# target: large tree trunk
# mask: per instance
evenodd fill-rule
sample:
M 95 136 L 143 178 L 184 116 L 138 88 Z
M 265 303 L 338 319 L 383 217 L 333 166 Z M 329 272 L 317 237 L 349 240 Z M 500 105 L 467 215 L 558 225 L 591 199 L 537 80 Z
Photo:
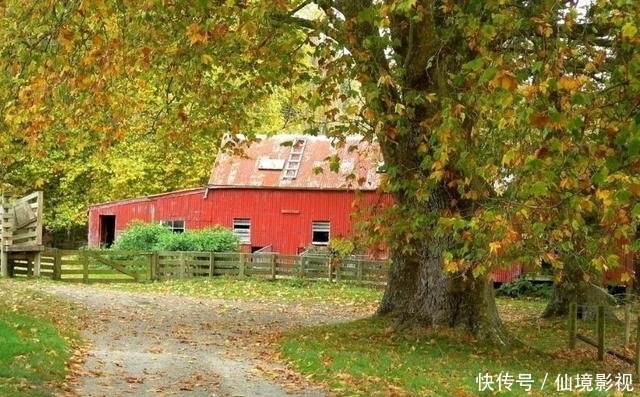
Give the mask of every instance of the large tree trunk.
M 425 231 L 419 238 L 413 238 L 411 254 L 402 251 L 392 252 L 392 263 L 386 289 L 378 310 L 378 315 L 395 317 L 402 324 L 410 324 L 430 326 L 436 328 L 446 327 L 467 332 L 480 340 L 500 345 L 509 345 L 516 341 L 503 327 L 498 314 L 492 281 L 487 277 L 474 278 L 469 271 L 462 273 L 451 273 L 444 270 L 443 254 L 452 245 L 452 239 L 446 236 L 436 237 Z M 433 191 L 431 199 L 428 203 L 419 203 L 411 199 L 406 199 L 404 204 L 412 206 L 414 212 L 426 211 L 432 214 L 439 214 L 451 205 L 450 197 L 454 192 L 445 187 Z M 431 219 L 437 220 L 437 215 Z
M 514 340 L 503 327 L 497 311 L 492 283 L 486 278 L 463 277 L 459 274 L 449 274 L 444 271 L 442 258 L 439 251 L 426 249 L 423 254 L 409 257 L 400 255 L 394 256 L 388 284 L 378 310 L 379 315 L 396 317 L 402 325 L 407 323 L 427 326 L 452 328 L 468 332 L 480 340 L 502 345 L 512 344 Z

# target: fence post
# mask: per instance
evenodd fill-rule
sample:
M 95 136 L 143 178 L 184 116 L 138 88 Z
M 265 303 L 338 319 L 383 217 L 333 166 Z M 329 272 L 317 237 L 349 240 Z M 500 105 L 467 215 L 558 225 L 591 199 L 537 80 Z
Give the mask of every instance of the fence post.
M 360 260 L 356 260 L 357 270 L 357 280 L 358 282 L 363 283 L 363 269 L 364 261 Z
M 61 274 L 61 254 L 58 248 L 54 248 L 53 251 L 53 269 L 52 280 L 54 280 L 58 281 L 62 279 Z
M 41 266 L 42 256 L 42 252 L 38 251 L 37 251 L 34 256 L 34 276 L 39 278 L 41 275 Z
M 149 280 L 153 282 L 156 278 L 156 271 L 158 256 L 158 251 L 151 251 L 149 254 Z
M 186 252 L 182 251 L 179 254 L 179 278 L 184 280 L 186 272 L 185 253 Z
M 331 282 L 332 282 L 333 276 L 333 266 L 334 268 L 333 260 L 329 260 L 327 265 L 328 271 L 328 281 Z
M 576 345 L 577 325 L 577 303 L 571 302 L 569 306 L 569 348 L 574 349 Z
M 89 257 L 86 251 L 85 250 L 81 250 L 81 258 L 83 269 L 83 283 L 88 284 L 89 282 Z
M 15 277 L 15 256 L 11 256 L 10 258 L 8 255 L 8 276 L 11 278 Z
M 630 305 L 628 301 L 625 303 L 624 310 L 624 319 L 625 325 L 624 334 L 625 346 L 628 346 L 630 342 L 630 332 L 631 320 Z
M 299 263 L 298 276 L 300 279 L 304 278 L 305 268 L 305 258 L 304 256 L 300 256 L 298 257 Z
M 209 257 L 210 255 L 209 262 L 209 277 L 213 277 L 215 273 L 215 253 L 213 252 L 209 252 Z
M 5 244 L 2 240 L 2 236 L 0 235 L 0 269 L 1 267 L 0 274 L 1 272 L 0 277 L 9 277 L 10 275 L 9 276 L 8 254 L 5 249 Z M 4 231 L 1 227 L 0 230 L 0 234 L 5 233 L 4 232 Z
M 625 346 L 629 346 L 631 335 L 631 315 L 630 304 L 632 299 L 631 292 L 632 287 L 631 283 L 627 283 L 625 290 L 625 298 L 624 315 L 624 319 L 625 325 L 624 334 Z
M 597 326 L 598 348 L 598 360 L 603 362 L 604 358 L 604 350 L 605 352 L 604 345 L 605 341 L 604 334 L 605 329 L 604 325 L 605 321 L 604 314 L 605 313 L 603 304 L 598 306 L 597 322 Z
M 271 278 L 272 280 L 276 280 L 277 272 L 277 265 L 276 254 L 272 252 L 270 260 L 271 270 Z
M 239 270 L 238 277 L 243 278 L 245 277 L 245 269 L 247 254 L 243 253 L 240 253 L 239 262 Z

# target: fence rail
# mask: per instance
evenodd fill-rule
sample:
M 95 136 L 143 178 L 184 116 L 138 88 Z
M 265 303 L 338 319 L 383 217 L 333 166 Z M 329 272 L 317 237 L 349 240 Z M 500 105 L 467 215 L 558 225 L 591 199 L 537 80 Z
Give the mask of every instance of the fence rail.
M 634 371 L 636 375 L 640 375 L 640 315 L 637 316 L 636 323 L 635 353 L 633 357 L 629 357 L 625 353 L 617 351 L 606 345 L 614 343 L 612 338 L 608 341 L 605 340 L 605 324 L 607 318 L 604 305 L 597 305 L 597 314 L 595 320 L 595 340 L 591 337 L 585 334 L 578 332 L 578 305 L 574 302 L 569 305 L 568 331 L 569 329 L 569 348 L 574 349 L 578 340 L 597 348 L 597 357 L 598 361 L 604 361 L 606 353 L 634 366 Z M 624 345 L 629 346 L 631 332 L 630 328 L 631 322 L 630 304 L 627 302 L 625 306 Z
M 82 282 L 127 282 L 224 276 L 248 277 L 269 279 L 290 278 L 300 278 L 314 280 L 347 281 L 361 283 L 386 283 L 389 262 L 359 259 L 345 259 L 339 261 L 328 257 L 287 255 L 269 252 L 263 253 L 236 253 L 153 251 L 70 250 L 49 249 L 42 252 L 37 270 L 31 257 L 15 255 L 10 258 L 11 276 L 33 276 L 38 271 L 40 276 L 58 280 Z

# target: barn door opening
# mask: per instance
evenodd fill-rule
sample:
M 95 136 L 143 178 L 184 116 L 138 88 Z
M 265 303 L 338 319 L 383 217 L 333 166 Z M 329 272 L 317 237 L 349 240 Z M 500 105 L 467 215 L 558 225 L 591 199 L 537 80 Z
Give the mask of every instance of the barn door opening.
M 100 243 L 101 247 L 105 248 L 109 248 L 114 243 L 115 238 L 116 215 L 99 215 L 100 227 Z

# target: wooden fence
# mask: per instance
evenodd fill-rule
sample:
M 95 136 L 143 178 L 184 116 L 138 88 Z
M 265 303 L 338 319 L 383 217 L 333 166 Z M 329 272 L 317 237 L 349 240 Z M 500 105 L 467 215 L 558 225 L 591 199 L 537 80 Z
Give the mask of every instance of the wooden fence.
M 247 277 L 268 279 L 295 278 L 314 280 L 347 281 L 362 283 L 382 284 L 386 282 L 388 267 L 388 262 L 358 259 L 348 259 L 337 261 L 327 257 L 286 255 L 274 253 L 241 253 L 133 251 L 87 250 L 64 250 L 53 249 L 42 252 L 38 275 L 56 280 L 84 282 L 127 282 L 223 276 Z M 11 256 L 10 276 L 35 276 L 36 270 L 33 261 L 27 256 Z
M 618 359 L 628 363 L 634 365 L 634 370 L 636 375 L 640 375 L 640 315 L 637 315 L 636 321 L 635 340 L 635 349 L 633 357 L 629 357 L 625 353 L 617 351 L 605 345 L 605 325 L 607 317 L 605 314 L 605 306 L 601 305 L 597 306 L 597 314 L 595 320 L 595 339 L 583 333 L 578 332 L 578 305 L 575 303 L 571 303 L 569 309 L 569 322 L 568 326 L 569 334 L 569 348 L 574 349 L 578 340 L 597 348 L 597 361 L 604 361 L 605 354 L 612 355 Z M 625 306 L 624 337 L 622 344 L 629 346 L 631 335 L 631 316 L 630 305 L 628 302 Z M 610 338 L 609 344 L 619 344 L 620 341 L 614 343 L 614 338 Z
M 87 283 L 92 282 L 121 282 L 150 280 L 151 252 L 120 251 L 112 253 L 105 251 L 79 250 L 66 250 L 50 249 L 41 252 L 39 267 L 39 276 L 50 278 L 54 280 L 75 281 Z M 37 276 L 38 271 L 30 257 L 26 255 L 12 255 L 10 257 L 10 276 Z

